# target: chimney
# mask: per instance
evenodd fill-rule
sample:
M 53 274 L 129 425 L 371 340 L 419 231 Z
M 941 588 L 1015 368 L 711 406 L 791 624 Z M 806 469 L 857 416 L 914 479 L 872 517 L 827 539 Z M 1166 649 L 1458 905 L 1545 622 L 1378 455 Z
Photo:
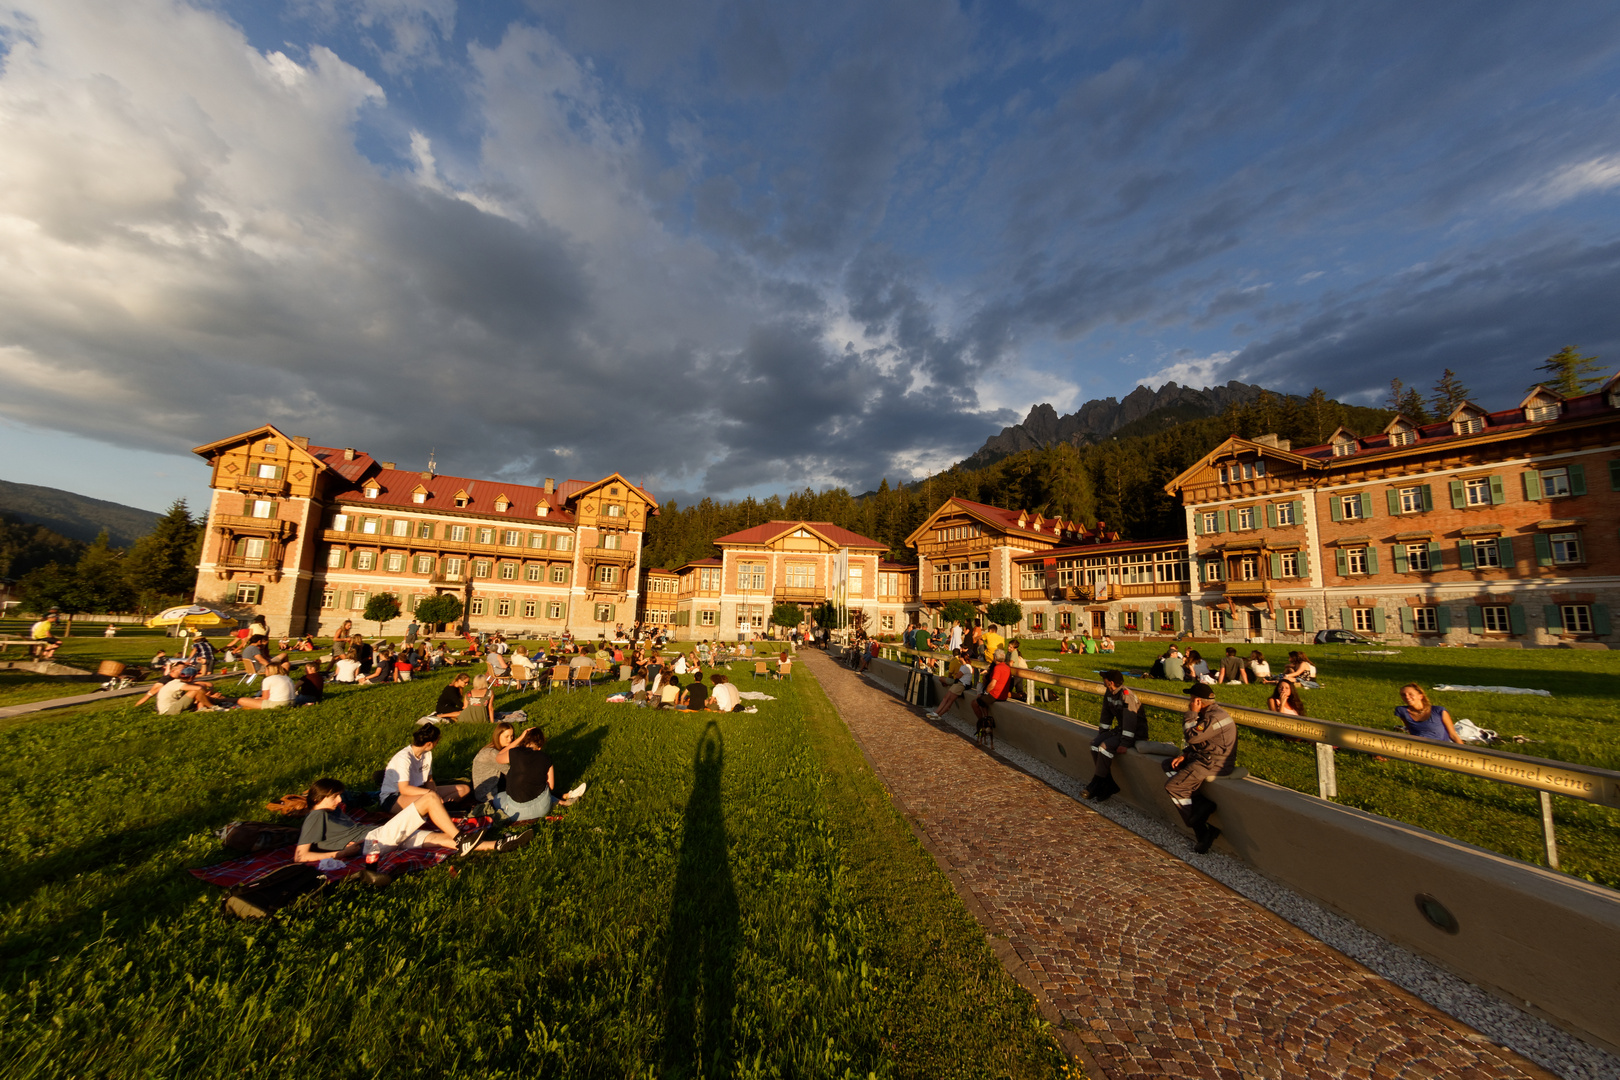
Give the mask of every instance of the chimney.
M 385 461 L 380 463 L 383 469 L 393 471 L 396 466 L 396 462 Z
M 544 491 L 548 494 L 554 493 L 555 488 L 555 482 L 554 478 L 545 478 L 544 483 Z
M 1281 438 L 1275 433 L 1267 433 L 1255 437 L 1253 441 L 1261 445 L 1272 447 L 1280 450 L 1287 451 L 1291 450 L 1291 440 Z
M 344 461 L 354 461 L 356 451 L 352 448 L 344 448 Z
M 293 436 L 292 439 L 293 443 L 302 448 L 308 449 L 309 441 L 308 436 Z

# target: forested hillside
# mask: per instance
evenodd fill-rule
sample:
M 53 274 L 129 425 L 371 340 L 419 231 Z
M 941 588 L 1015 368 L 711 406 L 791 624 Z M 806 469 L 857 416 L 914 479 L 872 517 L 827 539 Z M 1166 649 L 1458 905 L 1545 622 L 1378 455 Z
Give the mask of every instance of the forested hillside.
M 65 537 L 88 544 L 105 530 L 113 546 L 126 547 L 153 530 L 161 516 L 156 513 L 55 488 L 0 480 L 0 511 L 14 519 L 44 526 Z
M 87 546 L 83 543 L 62 535 L 44 526 L 21 520 L 0 512 L 0 578 L 14 579 L 51 563 L 71 564 L 76 562 Z
M 876 492 L 856 498 L 843 488 L 722 504 L 709 499 L 683 509 L 669 501 L 649 526 L 647 565 L 668 568 L 717 554 L 712 538 L 775 519 L 828 521 L 887 543 L 892 560 L 916 561 L 905 540 L 945 498 L 956 496 L 1007 508 L 1027 508 L 1049 516 L 1059 515 L 1094 525 L 1101 519 L 1128 538 L 1184 535 L 1183 520 L 1177 503 L 1162 490 L 1166 483 L 1230 435 L 1252 436 L 1274 432 L 1300 446 L 1321 444 L 1341 423 L 1360 434 L 1379 431 L 1393 415 L 1388 411 L 1341 404 L 1317 390 L 1306 399 L 1283 399 L 1265 392 L 1249 405 L 1234 405 L 1218 416 L 1184 419 L 1168 408 L 1119 429 L 1109 442 L 1080 448 L 1064 443 L 1016 453 L 978 470 L 960 466 L 911 485 L 890 485 L 886 479 Z

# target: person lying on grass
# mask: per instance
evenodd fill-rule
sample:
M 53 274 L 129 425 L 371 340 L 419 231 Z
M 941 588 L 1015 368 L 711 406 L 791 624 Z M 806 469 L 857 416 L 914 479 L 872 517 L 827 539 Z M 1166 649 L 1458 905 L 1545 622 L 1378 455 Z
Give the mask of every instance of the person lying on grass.
M 572 806 L 587 789 L 587 784 L 582 782 L 560 797 L 555 793 L 556 779 L 554 763 L 545 750 L 546 736 L 542 729 L 537 726 L 527 729 L 499 754 L 506 756 L 506 789 L 495 794 L 494 801 L 495 811 L 509 821 L 542 820 L 556 805 Z
M 427 846 L 452 848 L 459 857 L 477 851 L 508 851 L 524 846 L 532 839 L 532 831 L 494 841 L 482 841 L 483 829 L 460 835 L 441 802 L 409 807 L 379 826 L 356 821 L 343 811 L 344 784 L 334 779 L 326 778 L 315 781 L 309 789 L 310 810 L 303 823 L 294 853 L 295 863 L 317 863 L 329 858 L 346 859 L 360 854 L 381 856 L 395 849 Z
M 1406 733 L 1421 738 L 1439 742 L 1463 743 L 1446 709 L 1431 704 L 1421 687 L 1414 683 L 1403 686 L 1400 691 L 1405 704 L 1394 710 L 1396 716 L 1401 722 Z
M 380 796 L 383 811 L 391 815 L 420 804 L 423 815 L 429 816 L 432 804 L 461 799 L 471 793 L 470 785 L 456 783 L 441 785 L 435 783 L 432 774 L 432 752 L 441 736 L 439 726 L 426 722 L 415 729 L 409 743 L 392 757 L 385 768 Z
M 257 696 L 239 698 L 236 703 L 241 709 L 260 710 L 284 707 L 292 704 L 296 693 L 296 688 L 292 680 L 286 673 L 286 668 L 280 663 L 271 662 L 265 665 L 261 691 Z

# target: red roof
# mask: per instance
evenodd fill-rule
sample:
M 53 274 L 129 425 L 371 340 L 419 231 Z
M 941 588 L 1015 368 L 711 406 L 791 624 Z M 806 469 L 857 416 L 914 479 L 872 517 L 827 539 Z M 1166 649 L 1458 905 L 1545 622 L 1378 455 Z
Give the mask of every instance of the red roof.
M 1026 515 L 1026 520 L 1032 519 L 1034 515 L 1030 511 L 1009 510 L 953 496 L 948 501 L 990 520 L 996 522 L 1009 531 L 1019 531 L 1037 536 L 1056 537 L 1060 535 L 1050 531 L 1052 523 L 1060 518 L 1042 516 L 1043 527 L 1039 532 L 1027 524 L 1019 525 L 1019 517 L 1021 513 Z M 1077 534 L 1064 528 L 1064 533 L 1071 536 L 1087 534 L 1082 523 L 1075 523 L 1082 531 Z
M 407 509 L 461 512 L 535 523 L 542 522 L 573 525 L 574 515 L 564 508 L 563 486 L 549 494 L 541 487 L 444 475 L 425 476 L 422 472 L 374 467 L 368 476 L 351 477 L 348 467 L 360 463 L 361 456 L 358 452 L 354 462 L 343 461 L 343 451 L 311 447 L 310 452 L 334 467 L 344 466 L 343 475 L 354 483 L 356 490 L 339 495 L 339 501 Z M 496 509 L 496 501 L 503 493 L 511 503 L 504 514 Z M 378 484 L 379 492 L 375 498 L 367 498 L 363 492 L 372 483 Z M 426 503 L 414 502 L 417 487 L 426 488 Z M 550 507 L 544 519 L 536 511 L 542 501 Z M 467 504 L 461 507 L 456 506 L 457 494 L 466 494 Z M 589 485 L 581 481 L 566 481 L 577 490 Z M 366 463 L 375 464 L 367 455 Z M 336 462 L 326 455 L 336 455 Z
M 904 572 L 909 571 L 914 572 L 918 570 L 917 564 L 900 563 L 887 560 L 879 560 L 879 570 L 884 571 Z
M 1186 549 L 1187 543 L 1186 538 L 1152 538 L 1144 540 L 1128 540 L 1072 545 L 1013 556 L 1013 562 L 1042 561 L 1052 558 L 1063 558 L 1113 552 L 1125 549 L 1140 548 L 1145 546 Z
M 717 538 L 714 544 L 763 544 L 796 527 L 807 527 L 814 530 L 833 544 L 840 547 L 861 547 L 887 549 L 887 544 L 861 535 L 828 522 L 777 520 Z
M 1444 441 L 1472 438 L 1515 430 L 1545 427 L 1560 421 L 1579 419 L 1612 411 L 1602 392 L 1565 399 L 1557 420 L 1533 423 L 1526 421 L 1522 407 L 1486 413 L 1484 417 L 1485 425 L 1481 432 L 1458 434 L 1448 420 L 1413 426 L 1417 437 L 1414 442 L 1392 447 L 1387 432 L 1357 438 L 1355 452 L 1335 458 L 1331 443 L 1297 449 L 1294 453 L 1307 457 L 1341 460 L 1375 452 L 1409 451 L 1437 444 Z
M 717 566 L 722 566 L 723 564 L 721 559 L 711 557 L 703 559 L 691 561 L 678 568 L 676 572 L 693 568 Z

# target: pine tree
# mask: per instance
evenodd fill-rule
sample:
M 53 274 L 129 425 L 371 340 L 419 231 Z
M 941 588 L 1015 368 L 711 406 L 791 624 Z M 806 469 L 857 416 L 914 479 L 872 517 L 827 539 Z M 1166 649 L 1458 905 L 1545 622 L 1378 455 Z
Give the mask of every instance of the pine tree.
M 123 550 L 110 547 L 108 532 L 103 529 L 75 566 L 68 604 L 63 605 L 65 611 L 70 606 L 79 612 L 119 612 L 128 610 L 134 604 L 134 593 L 128 582 Z
M 1547 377 L 1539 383 L 1566 398 L 1577 396 L 1596 388 L 1603 380 L 1597 356 L 1581 356 L 1576 346 L 1566 346 L 1561 350 L 1548 358 L 1534 370 L 1547 373 Z
M 1329 435 L 1340 425 L 1339 414 L 1336 406 L 1320 387 L 1315 387 L 1307 398 L 1306 411 L 1312 445 L 1319 445 L 1325 442 Z
M 1391 379 L 1389 395 L 1384 406 L 1389 410 L 1395 412 L 1400 412 L 1406 389 L 1404 381 L 1397 377 Z
M 1430 422 L 1430 417 L 1427 407 L 1421 394 L 1416 387 L 1407 387 L 1401 395 L 1399 406 L 1396 411 L 1411 420 L 1420 424 Z
M 178 498 L 158 521 L 151 532 L 137 541 L 124 560 L 129 585 L 142 601 L 155 608 L 168 600 L 188 600 L 195 592 L 197 573 L 197 549 L 204 525 L 190 516 L 186 500 Z
M 1444 419 L 1450 416 L 1455 409 L 1470 398 L 1471 392 L 1451 368 L 1446 368 L 1433 387 L 1431 405 L 1435 420 Z

